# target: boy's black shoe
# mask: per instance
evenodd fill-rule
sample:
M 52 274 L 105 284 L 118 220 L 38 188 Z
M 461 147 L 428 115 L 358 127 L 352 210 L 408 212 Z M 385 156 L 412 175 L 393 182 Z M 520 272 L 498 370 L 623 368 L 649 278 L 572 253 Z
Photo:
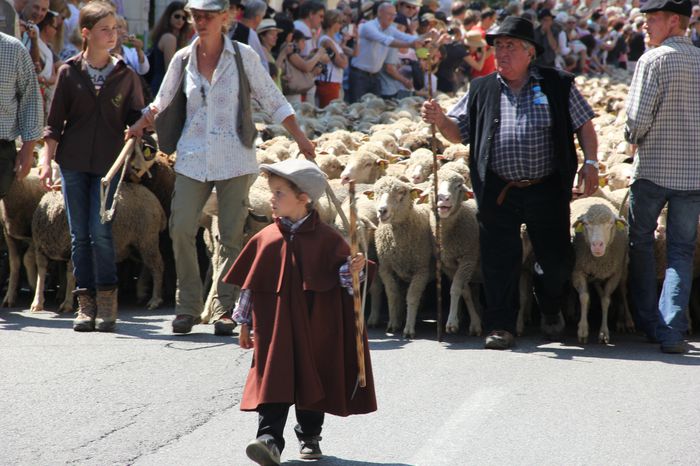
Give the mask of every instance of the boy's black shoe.
M 322 456 L 322 454 L 319 443 L 321 439 L 320 435 L 306 439 L 300 439 L 300 459 L 320 459 Z
M 279 449 L 274 440 L 270 439 L 258 438 L 249 443 L 246 448 L 246 455 L 253 461 L 262 466 L 278 466 L 281 462 Z

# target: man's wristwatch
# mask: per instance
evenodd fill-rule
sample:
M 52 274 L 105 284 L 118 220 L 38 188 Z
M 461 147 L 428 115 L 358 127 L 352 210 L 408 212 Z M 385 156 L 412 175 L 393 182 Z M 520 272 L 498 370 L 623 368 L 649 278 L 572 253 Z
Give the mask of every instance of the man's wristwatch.
M 593 166 L 596 170 L 599 170 L 599 162 L 596 160 L 586 160 L 585 159 L 584 164 Z

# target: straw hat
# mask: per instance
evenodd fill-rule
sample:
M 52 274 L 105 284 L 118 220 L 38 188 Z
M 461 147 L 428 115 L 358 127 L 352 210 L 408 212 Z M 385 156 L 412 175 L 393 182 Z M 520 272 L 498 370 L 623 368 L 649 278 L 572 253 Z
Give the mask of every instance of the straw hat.
M 468 31 L 466 34 L 467 47 L 468 46 L 471 48 L 483 48 L 488 44 L 484 40 L 481 33 L 478 31 Z

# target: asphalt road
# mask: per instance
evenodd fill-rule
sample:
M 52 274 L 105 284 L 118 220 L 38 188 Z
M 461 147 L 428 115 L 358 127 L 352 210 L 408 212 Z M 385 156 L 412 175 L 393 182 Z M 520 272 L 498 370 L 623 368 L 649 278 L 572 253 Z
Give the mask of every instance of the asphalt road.
M 326 457 L 315 463 L 320 466 L 491 465 L 700 465 L 700 342 L 692 339 L 694 350 L 686 355 L 663 355 L 639 336 L 612 334 L 612 345 L 577 345 L 573 327 L 565 344 L 543 342 L 533 328 L 511 352 L 483 351 L 481 338 L 454 335 L 437 344 L 433 325 L 424 323 L 418 326 L 418 338 L 410 342 L 373 329 L 370 334 L 379 410 L 374 414 L 347 418 L 327 417 L 321 445 Z M 197 325 L 191 335 L 173 336 L 169 330 L 172 309 L 149 313 L 133 309 L 122 312 L 117 334 L 78 334 L 71 330 L 71 317 L 47 312 L 34 314 L 18 309 L 0 310 L 0 465 L 250 465 L 244 453 L 246 443 L 254 437 L 257 417 L 237 409 L 252 352 L 239 349 L 236 338 L 215 337 L 211 326 Z M 286 432 L 288 445 L 283 454 L 284 464 L 307 464 L 298 460 L 291 413 Z

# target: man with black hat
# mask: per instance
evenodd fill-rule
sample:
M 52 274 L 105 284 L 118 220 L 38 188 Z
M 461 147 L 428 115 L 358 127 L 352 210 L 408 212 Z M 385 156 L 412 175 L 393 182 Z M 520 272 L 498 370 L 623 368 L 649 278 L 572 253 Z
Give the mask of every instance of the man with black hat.
M 570 279 L 573 261 L 569 229 L 569 206 L 578 163 L 574 142 L 576 133 L 586 160 L 578 172 L 579 180 L 577 191 L 585 185 L 584 195 L 590 195 L 598 187 L 597 139 L 591 119 L 595 114 L 576 88 L 572 75 L 550 68 L 533 65 L 536 51 L 543 51 L 535 41 L 532 23 L 522 18 L 507 17 L 495 33 L 487 34 L 487 42 L 494 46 L 498 65 L 496 73 L 472 81 L 469 91 L 446 116 L 435 101 L 424 103 L 422 114 L 424 121 L 434 124 L 449 141 L 470 144 L 470 166 L 473 187 L 479 210 L 480 244 L 486 303 L 484 325 L 488 333 L 484 347 L 491 349 L 507 349 L 513 345 L 518 305 L 518 290 L 522 248 L 520 234 L 521 224 L 525 223 L 537 260 L 535 290 L 541 315 L 542 330 L 548 338 L 558 338 L 565 327 L 561 310 L 567 283 Z
M 661 352 L 682 353 L 688 349 L 684 340 L 688 327 L 685 313 L 693 279 L 693 263 L 700 210 L 700 133 L 696 130 L 700 117 L 700 52 L 685 35 L 691 13 L 691 0 L 648 0 L 640 10 L 646 15 L 646 29 L 652 49 L 643 54 L 638 61 L 629 91 L 627 107 L 626 139 L 637 147 L 633 180 L 630 190 L 630 214 L 629 218 L 631 298 L 637 313 L 637 323 L 651 341 L 659 341 Z M 660 300 L 657 295 L 654 233 L 660 211 L 668 203 L 667 240 L 667 268 Z

